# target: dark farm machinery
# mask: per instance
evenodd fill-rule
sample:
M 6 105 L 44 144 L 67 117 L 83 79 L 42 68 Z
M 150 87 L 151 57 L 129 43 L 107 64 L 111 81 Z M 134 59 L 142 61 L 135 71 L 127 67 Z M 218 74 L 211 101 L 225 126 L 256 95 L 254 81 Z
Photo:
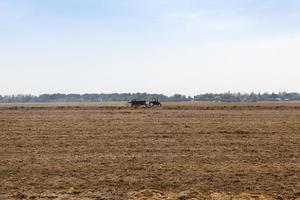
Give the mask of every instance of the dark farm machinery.
M 131 106 L 132 107 L 136 108 L 139 107 L 151 107 L 149 108 L 153 107 L 158 106 L 156 107 L 161 107 L 162 104 L 159 102 L 157 98 L 152 98 L 147 104 L 147 101 L 142 100 L 144 101 L 134 99 L 128 102 Z

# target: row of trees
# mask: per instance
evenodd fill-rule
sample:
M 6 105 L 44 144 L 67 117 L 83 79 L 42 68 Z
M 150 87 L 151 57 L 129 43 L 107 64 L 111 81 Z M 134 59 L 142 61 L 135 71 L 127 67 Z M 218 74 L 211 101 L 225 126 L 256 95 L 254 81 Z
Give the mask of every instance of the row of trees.
M 12 95 L 0 96 L 0 103 L 31 103 L 38 102 L 36 103 L 49 102 L 97 102 L 120 101 L 129 101 L 133 99 L 142 100 L 150 100 L 155 97 L 161 101 L 189 101 L 194 99 L 190 97 L 186 97 L 185 95 L 176 94 L 172 96 L 168 96 L 161 94 L 136 93 L 123 93 L 101 94 L 65 94 L 57 93 L 55 94 L 43 94 L 38 96 L 28 95 Z
M 300 93 L 289 93 L 285 92 L 275 93 L 265 93 L 261 94 L 251 93 L 250 94 L 246 93 L 243 94 L 239 93 L 229 93 L 210 93 L 198 95 L 192 97 L 179 94 L 176 94 L 172 96 L 168 96 L 161 94 L 135 93 L 123 93 L 101 94 L 59 94 L 61 93 L 53 94 L 43 94 L 38 96 L 28 95 L 10 95 L 0 96 L 0 103 L 23 103 L 62 102 L 96 102 L 119 101 L 129 101 L 133 99 L 142 100 L 149 100 L 153 98 L 156 98 L 164 102 L 168 101 L 172 102 L 187 101 L 199 101 L 222 102 L 245 102 L 268 101 L 300 101 Z
M 273 93 L 249 93 L 251 94 L 245 93 L 244 94 L 238 93 L 232 93 L 228 92 L 228 93 L 213 94 L 213 93 L 206 94 L 194 96 L 194 100 L 197 101 L 203 101 L 224 102 L 247 102 L 268 101 L 299 101 L 300 99 L 300 94 L 298 93 L 289 93 L 285 92 Z

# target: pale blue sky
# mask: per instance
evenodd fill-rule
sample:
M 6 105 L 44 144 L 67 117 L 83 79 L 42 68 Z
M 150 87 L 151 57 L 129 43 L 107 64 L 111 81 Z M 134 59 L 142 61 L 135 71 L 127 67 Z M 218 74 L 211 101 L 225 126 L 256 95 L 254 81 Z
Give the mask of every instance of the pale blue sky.
M 236 92 L 293 91 L 300 92 L 300 1 L 294 0 L 108 0 L 0 0 L 0 94 L 30 93 L 34 94 L 60 92 L 66 93 L 150 92 L 170 94 L 179 93 L 190 95 L 208 92 L 222 92 L 229 91 Z

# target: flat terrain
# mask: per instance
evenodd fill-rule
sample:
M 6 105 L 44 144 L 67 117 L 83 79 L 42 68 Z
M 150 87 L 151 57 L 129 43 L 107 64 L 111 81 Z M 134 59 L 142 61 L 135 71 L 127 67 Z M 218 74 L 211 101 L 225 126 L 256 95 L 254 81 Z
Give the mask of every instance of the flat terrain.
M 166 104 L 160 108 L 150 109 L 144 108 L 134 109 L 127 107 L 123 102 L 116 105 L 109 104 L 61 105 L 12 105 L 8 104 L 0 106 L 0 199 L 149 199 L 176 199 L 180 200 L 193 199 L 293 199 L 300 198 L 300 103 L 223 104 L 188 103 Z

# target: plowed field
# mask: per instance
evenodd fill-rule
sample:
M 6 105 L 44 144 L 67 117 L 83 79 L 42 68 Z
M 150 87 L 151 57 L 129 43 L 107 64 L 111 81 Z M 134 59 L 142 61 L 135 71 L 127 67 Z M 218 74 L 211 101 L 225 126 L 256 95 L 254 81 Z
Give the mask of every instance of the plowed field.
M 220 104 L 198 104 L 167 104 L 160 108 L 150 109 L 144 108 L 132 109 L 125 106 L 69 105 L 57 106 L 7 105 L 0 107 L 0 199 L 142 199 L 251 199 L 293 199 L 300 198 L 300 104 Z

